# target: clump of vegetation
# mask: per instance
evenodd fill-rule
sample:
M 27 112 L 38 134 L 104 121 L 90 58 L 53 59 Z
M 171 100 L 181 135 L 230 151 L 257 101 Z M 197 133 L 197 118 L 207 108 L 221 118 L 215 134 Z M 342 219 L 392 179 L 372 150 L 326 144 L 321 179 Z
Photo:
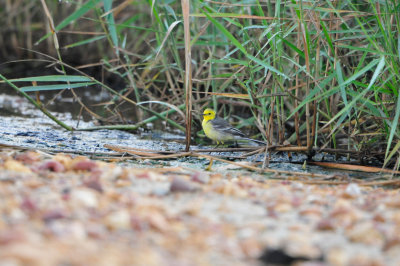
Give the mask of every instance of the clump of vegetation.
M 231 2 L 191 1 L 189 21 L 190 39 L 185 39 L 181 1 L 168 0 L 146 1 L 122 1 L 102 0 L 74 1 L 41 1 L 42 5 L 35 4 L 30 0 L 0 2 L 3 36 L 10 36 L 0 43 L 2 57 L 8 60 L 29 59 L 31 64 L 50 63 L 60 74 L 26 79 L 27 75 L 18 71 L 16 80 L 10 79 L 12 70 L 3 64 L 2 79 L 21 91 L 56 90 L 94 86 L 109 93 L 111 98 L 103 106 L 104 112 L 95 114 L 84 102 L 78 101 L 88 113 L 105 122 L 134 120 L 138 123 L 148 117 L 152 120 L 162 117 L 171 126 L 184 130 L 181 112 L 188 105 L 199 113 L 194 115 L 193 126 L 199 128 L 200 111 L 207 107 L 217 109 L 220 115 L 237 117 L 238 127 L 255 126 L 251 132 L 258 132 L 264 140 L 282 144 L 286 139 L 300 150 L 311 153 L 314 149 L 352 155 L 363 161 L 373 158 L 384 164 L 399 167 L 400 65 L 400 4 L 396 1 L 322 1 L 260 1 L 256 0 Z M 124 116 L 127 104 L 137 107 L 134 118 Z M 191 78 L 187 80 L 185 61 L 191 59 Z M 185 81 L 192 83 L 192 92 L 185 90 Z M 24 82 L 38 82 L 33 86 L 18 86 Z M 191 58 L 185 48 L 190 40 Z M 191 93 L 192 101 L 187 101 L 186 94 Z M 20 68 L 22 63 L 13 63 L 13 67 Z

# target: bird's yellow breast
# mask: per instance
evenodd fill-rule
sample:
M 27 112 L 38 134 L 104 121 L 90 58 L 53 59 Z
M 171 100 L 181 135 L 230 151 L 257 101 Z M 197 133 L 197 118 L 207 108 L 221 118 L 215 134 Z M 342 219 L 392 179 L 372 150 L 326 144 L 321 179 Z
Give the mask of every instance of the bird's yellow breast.
M 232 138 L 233 137 L 229 134 L 225 134 L 219 131 L 214 129 L 212 122 L 212 120 L 208 120 L 204 119 L 202 122 L 202 126 L 205 133 L 207 137 L 217 142 L 218 145 L 221 142 L 223 145 L 224 141 L 231 140 Z

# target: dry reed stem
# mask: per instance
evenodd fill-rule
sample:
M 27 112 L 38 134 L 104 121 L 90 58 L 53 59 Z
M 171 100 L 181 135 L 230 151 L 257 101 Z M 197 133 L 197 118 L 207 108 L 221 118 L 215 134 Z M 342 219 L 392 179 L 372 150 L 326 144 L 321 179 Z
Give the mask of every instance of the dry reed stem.
M 332 178 L 332 175 L 296 172 L 277 170 L 269 169 L 265 169 L 266 165 L 266 161 L 264 161 L 262 168 L 247 165 L 223 159 L 219 156 L 214 156 L 202 154 L 198 152 L 214 152 L 244 151 L 249 149 L 247 148 L 219 149 L 213 149 L 199 150 L 188 152 L 173 152 L 173 154 L 164 155 L 160 153 L 171 153 L 171 151 L 166 152 L 164 151 L 156 151 L 123 147 L 112 145 L 105 145 L 105 147 L 121 152 L 124 152 L 138 156 L 133 159 L 167 159 L 191 156 L 210 159 L 210 161 L 214 160 L 223 162 L 261 173 L 271 173 L 283 175 L 299 176 L 308 177 L 328 179 Z M 383 169 L 375 167 L 359 166 L 321 162 L 310 162 L 310 164 L 321 166 L 331 167 L 339 169 L 368 172 L 373 172 L 375 173 L 382 172 L 394 174 L 400 174 L 400 171 L 395 171 L 387 169 Z M 308 147 L 304 146 L 298 147 L 279 147 L 273 146 L 272 149 L 276 151 L 298 151 L 308 152 Z M 245 155 L 239 156 L 223 156 L 236 159 L 243 159 L 247 156 L 265 151 L 265 159 L 268 157 L 267 149 L 257 147 L 259 148 Z M 320 184 L 332 184 L 325 181 Z M 335 184 L 347 184 L 345 183 L 340 183 L 336 182 Z M 388 184 L 393 184 L 389 182 Z
M 339 163 L 321 162 L 310 162 L 310 164 L 311 164 L 324 167 L 337 169 L 346 170 L 358 171 L 370 173 L 377 173 L 384 172 L 382 173 L 400 174 L 400 171 L 396 171 L 388 169 L 384 169 L 379 167 L 363 166 L 359 165 L 343 164 Z
M 189 151 L 190 147 L 191 135 L 192 111 L 192 78 L 191 59 L 190 24 L 190 4 L 189 0 L 181 0 L 183 19 L 184 23 L 185 57 L 185 81 L 184 83 L 186 95 L 185 99 L 186 107 L 186 146 L 185 151 Z

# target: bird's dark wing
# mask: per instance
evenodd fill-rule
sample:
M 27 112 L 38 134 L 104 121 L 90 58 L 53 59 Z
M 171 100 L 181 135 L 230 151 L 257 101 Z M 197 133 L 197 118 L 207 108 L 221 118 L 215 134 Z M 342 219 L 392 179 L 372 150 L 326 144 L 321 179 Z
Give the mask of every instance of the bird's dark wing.
M 227 134 L 234 135 L 232 136 L 246 137 L 246 135 L 239 130 L 233 127 L 225 120 L 219 117 L 216 117 L 212 122 L 214 129 Z

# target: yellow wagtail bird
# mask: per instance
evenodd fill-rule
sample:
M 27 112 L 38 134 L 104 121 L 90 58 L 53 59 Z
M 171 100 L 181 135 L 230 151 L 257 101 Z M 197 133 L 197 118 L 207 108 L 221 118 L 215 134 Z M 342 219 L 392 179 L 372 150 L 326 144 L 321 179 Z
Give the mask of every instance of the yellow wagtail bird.
M 238 140 L 246 140 L 251 141 L 265 145 L 265 142 L 249 138 L 243 133 L 239 130 L 231 126 L 227 121 L 222 118 L 216 116 L 216 112 L 213 110 L 208 108 L 204 110 L 203 115 L 202 127 L 207 137 L 217 142 L 217 146 L 220 144 L 224 144 L 225 141 Z

